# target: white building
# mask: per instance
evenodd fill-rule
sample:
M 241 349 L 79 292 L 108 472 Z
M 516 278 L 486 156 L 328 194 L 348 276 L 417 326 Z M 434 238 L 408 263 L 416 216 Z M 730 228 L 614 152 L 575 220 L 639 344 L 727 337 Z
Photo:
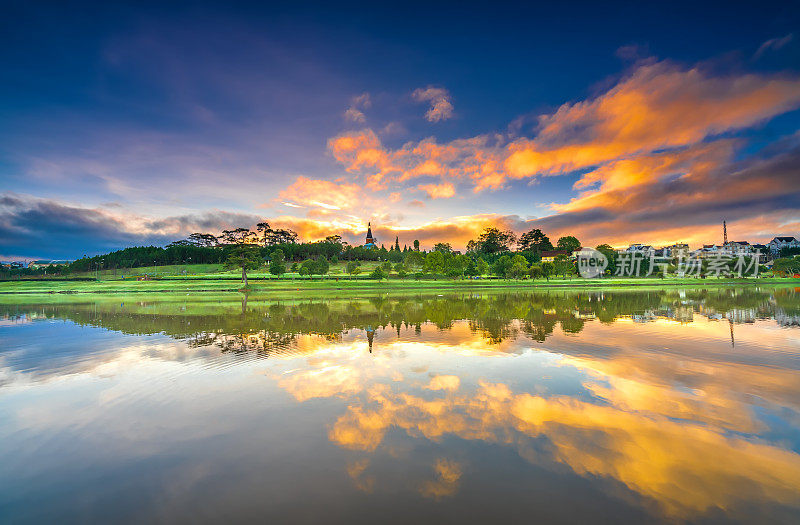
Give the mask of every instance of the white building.
M 653 247 L 649 245 L 637 244 L 632 244 L 623 252 L 632 253 L 637 253 L 649 257 L 655 253 L 655 251 Z
M 800 242 L 795 237 L 789 236 L 782 236 L 773 238 L 767 245 L 773 254 L 777 254 L 784 248 L 796 248 L 800 247 Z

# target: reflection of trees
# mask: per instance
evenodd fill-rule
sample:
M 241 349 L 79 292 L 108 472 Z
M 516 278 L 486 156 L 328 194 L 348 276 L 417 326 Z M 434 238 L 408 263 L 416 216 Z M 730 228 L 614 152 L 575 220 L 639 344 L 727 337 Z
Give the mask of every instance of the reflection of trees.
M 792 319 L 800 315 L 800 295 L 792 288 L 748 288 L 595 291 L 553 290 L 537 292 L 473 293 L 453 293 L 441 296 L 419 295 L 394 297 L 387 294 L 361 299 L 322 299 L 295 301 L 268 300 L 236 295 L 214 301 L 207 298 L 122 303 L 106 301 L 22 305 L 0 305 L 0 315 L 11 317 L 22 315 L 69 319 L 77 324 L 98 326 L 130 334 L 162 333 L 174 338 L 188 341 L 192 347 L 215 345 L 228 352 L 255 352 L 263 356 L 290 347 L 299 335 L 308 334 L 337 340 L 346 330 L 357 329 L 368 331 L 391 328 L 400 334 L 401 327 L 420 326 L 430 323 L 444 330 L 450 329 L 455 321 L 467 320 L 472 330 L 494 343 L 524 335 L 542 342 L 559 326 L 566 333 L 579 333 L 590 318 L 607 324 L 620 317 L 633 316 L 641 321 L 666 316 L 681 321 L 690 321 L 693 313 L 726 316 L 735 323 L 746 321 L 754 317 Z

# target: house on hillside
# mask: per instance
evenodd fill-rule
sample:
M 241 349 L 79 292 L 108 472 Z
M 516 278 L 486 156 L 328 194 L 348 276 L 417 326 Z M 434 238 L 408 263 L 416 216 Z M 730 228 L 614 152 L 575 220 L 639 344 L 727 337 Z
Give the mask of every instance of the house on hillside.
M 800 242 L 795 237 L 791 236 L 781 236 L 777 237 L 774 237 L 767 245 L 773 255 L 777 255 L 784 248 L 800 248 Z
M 543 251 L 541 255 L 542 255 L 541 262 L 554 262 L 557 257 L 562 256 L 570 257 L 574 254 L 568 250 L 553 250 L 551 251 Z
M 62 266 L 70 264 L 71 261 L 65 260 L 34 260 L 29 263 L 29 268 L 35 269 L 36 268 L 51 266 Z
M 638 254 L 649 257 L 655 253 L 655 249 L 650 245 L 637 244 L 632 244 L 626 249 L 621 253 Z

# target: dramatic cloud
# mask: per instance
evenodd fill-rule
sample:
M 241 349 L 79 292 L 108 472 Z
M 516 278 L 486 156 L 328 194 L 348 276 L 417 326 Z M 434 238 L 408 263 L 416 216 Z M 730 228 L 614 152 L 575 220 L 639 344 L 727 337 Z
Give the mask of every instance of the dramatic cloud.
M 800 105 L 800 79 L 756 75 L 712 76 L 698 68 L 684 69 L 668 62 L 642 66 L 606 93 L 590 101 L 563 105 L 554 114 L 541 116 L 538 134 L 534 139 L 521 139 L 510 145 L 505 167 L 510 176 L 516 178 L 565 173 L 632 155 L 699 143 L 708 137 L 752 126 Z
M 428 87 L 416 89 L 412 94 L 412 98 L 419 102 L 429 102 L 431 105 L 430 109 L 426 112 L 425 117 L 429 122 L 437 122 L 449 119 L 453 116 L 453 106 L 450 100 L 450 94 L 446 89 L 429 86 Z
M 0 197 L 0 243 L 3 247 L 2 257 L 29 257 L 75 258 L 85 254 L 95 254 L 137 245 L 162 245 L 197 231 L 217 233 L 226 228 L 254 225 L 261 219 L 255 215 L 233 213 L 221 211 L 211 211 L 193 215 L 177 216 L 155 219 L 117 210 L 98 208 L 85 208 L 50 200 L 6 194 Z M 75 247 L 80 246 L 80 253 Z
M 167 133 L 119 133 L 101 148 L 95 147 L 28 160 L 27 180 L 36 188 L 94 188 L 105 200 L 123 203 L 119 209 L 9 196 L 0 216 L 5 255 L 68 257 L 141 243 L 163 244 L 197 230 L 215 232 L 231 226 L 252 226 L 265 217 L 247 213 L 193 212 L 206 207 L 232 207 L 245 210 L 261 206 L 272 224 L 295 229 L 304 240 L 316 240 L 335 233 L 354 243 L 362 242 L 366 222 L 371 220 L 380 239 L 420 240 L 426 246 L 442 241 L 461 249 L 485 227 L 496 226 L 520 232 L 537 226 L 553 237 L 576 234 L 584 244 L 644 242 L 658 244 L 682 241 L 697 244 L 715 241 L 723 218 L 737 237 L 763 242 L 778 234 L 796 235 L 800 221 L 798 136 L 785 138 L 758 152 L 745 135 L 766 121 L 800 107 L 800 78 L 786 74 L 721 73 L 700 66 L 688 67 L 665 61 L 644 60 L 604 91 L 586 100 L 567 103 L 537 118 L 532 130 L 513 124 L 506 133 L 491 133 L 441 142 L 432 136 L 396 144 L 380 127 L 326 133 L 329 156 L 323 169 L 310 169 L 290 178 L 287 170 L 265 172 L 259 147 L 238 147 L 240 139 L 251 146 L 265 140 L 256 130 L 231 132 L 227 146 L 208 141 L 186 141 Z M 520 207 L 477 215 L 463 210 L 484 191 L 510 191 L 511 187 L 528 193 L 537 213 L 549 206 L 551 216 L 523 220 Z M 413 92 L 414 101 L 431 103 L 426 118 L 434 123 L 453 116 L 448 91 L 429 86 Z M 537 189 L 524 189 L 524 184 L 566 174 L 576 181 L 571 191 L 560 188 L 561 196 L 537 197 Z M 360 125 L 372 103 L 368 92 L 351 98 L 346 119 Z M 792 35 L 761 46 L 771 50 L 786 45 Z M 422 198 L 438 200 L 426 206 Z M 47 222 L 62 213 L 67 217 Z
M 368 179 L 384 185 L 389 177 L 401 181 L 425 175 L 471 180 L 476 191 L 501 188 L 509 179 L 533 178 L 544 175 L 559 175 L 661 150 L 689 146 L 725 133 L 751 127 L 800 106 L 800 79 L 780 76 L 748 75 L 715 76 L 699 68 L 682 68 L 668 61 L 642 65 L 605 93 L 589 101 L 565 104 L 552 114 L 540 116 L 536 137 L 509 141 L 507 137 L 486 135 L 439 144 L 432 138 L 407 143 L 395 150 L 384 147 L 374 132 L 370 129 L 333 138 L 328 144 L 334 156 L 348 171 L 368 174 Z
M 565 104 L 552 113 L 540 116 L 533 138 L 514 138 L 510 135 L 485 135 L 438 144 L 434 138 L 408 142 L 397 148 L 386 147 L 370 128 L 330 139 L 329 148 L 335 159 L 372 189 L 407 188 L 408 181 L 419 178 L 436 180 L 413 186 L 433 199 L 456 196 L 454 181 L 472 186 L 474 192 L 505 187 L 510 181 L 583 172 L 573 188 L 579 193 L 566 203 L 552 203 L 554 215 L 519 226 L 543 225 L 554 235 L 581 233 L 586 242 L 623 242 L 635 234 L 645 242 L 708 241 L 715 239 L 718 225 L 724 217 L 744 236 L 763 241 L 780 232 L 793 233 L 800 218 L 797 137 L 784 140 L 781 146 L 746 162 L 737 157 L 747 142 L 728 136 L 800 107 L 800 79 L 783 75 L 715 74 L 701 67 L 686 68 L 667 61 L 642 63 L 604 93 L 586 101 Z

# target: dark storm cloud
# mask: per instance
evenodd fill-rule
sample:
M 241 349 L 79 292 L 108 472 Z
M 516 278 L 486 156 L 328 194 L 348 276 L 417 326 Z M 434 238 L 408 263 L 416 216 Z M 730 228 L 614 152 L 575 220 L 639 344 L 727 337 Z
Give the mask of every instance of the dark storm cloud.
M 149 220 L 119 215 L 100 209 L 79 208 L 51 200 L 35 199 L 9 194 L 0 196 L 0 256 L 60 258 L 69 259 L 140 245 L 163 245 L 196 231 L 218 233 L 223 229 L 241 226 L 249 228 L 261 220 L 258 216 L 219 211 Z

